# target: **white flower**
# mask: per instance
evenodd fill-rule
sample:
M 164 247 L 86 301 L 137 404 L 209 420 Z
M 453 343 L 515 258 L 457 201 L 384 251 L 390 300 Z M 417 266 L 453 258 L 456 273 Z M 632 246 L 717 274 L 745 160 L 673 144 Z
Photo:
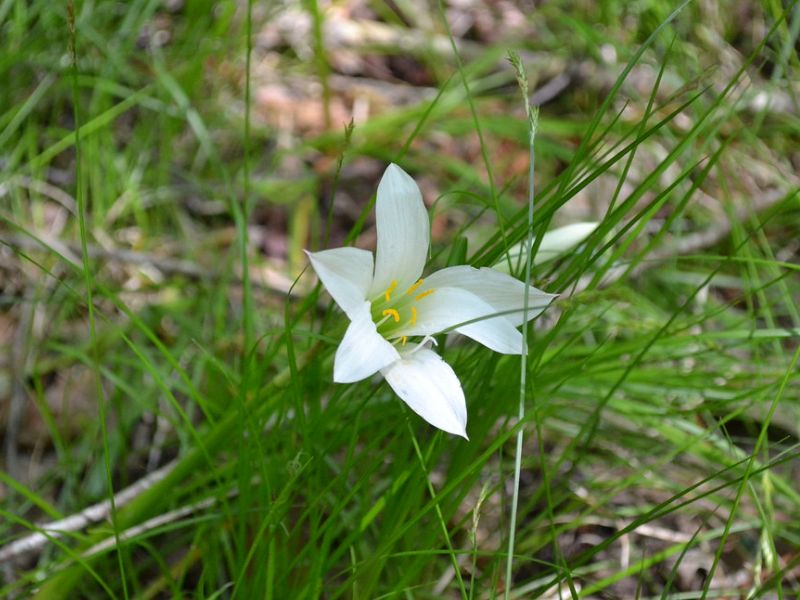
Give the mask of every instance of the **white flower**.
M 459 332 L 500 353 L 521 354 L 523 350 L 522 334 L 517 328 L 543 311 L 554 297 L 529 286 L 528 312 L 524 313 L 525 283 L 490 268 L 479 269 L 464 265 L 442 269 L 425 278 L 421 278 L 429 247 L 429 221 L 419 188 L 410 176 L 393 163 L 386 170 L 378 186 L 376 209 L 377 243 L 375 263 L 371 252 L 351 247 L 338 248 L 307 254 L 320 280 L 351 322 L 336 352 L 334 364 L 334 381 L 340 383 L 357 382 L 380 371 L 394 391 L 421 417 L 437 428 L 466 438 L 466 405 L 460 382 L 450 366 L 428 347 L 432 335 L 448 330 Z
M 547 232 L 543 235 L 536 254 L 532 260 L 532 265 L 539 265 L 560 255 L 576 247 L 592 234 L 600 224 L 596 222 L 580 222 L 564 226 Z M 509 263 L 515 267 L 525 265 L 527 242 L 526 240 L 511 247 L 505 257 L 491 268 L 507 273 L 509 272 Z

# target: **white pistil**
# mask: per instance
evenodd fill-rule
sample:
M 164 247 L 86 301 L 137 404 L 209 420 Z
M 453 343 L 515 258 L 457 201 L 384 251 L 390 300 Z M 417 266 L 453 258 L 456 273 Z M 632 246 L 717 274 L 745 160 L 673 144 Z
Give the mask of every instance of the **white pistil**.
M 381 320 L 376 323 L 376 328 L 378 328 L 384 323 L 391 318 L 392 318 L 392 315 L 385 315 Z

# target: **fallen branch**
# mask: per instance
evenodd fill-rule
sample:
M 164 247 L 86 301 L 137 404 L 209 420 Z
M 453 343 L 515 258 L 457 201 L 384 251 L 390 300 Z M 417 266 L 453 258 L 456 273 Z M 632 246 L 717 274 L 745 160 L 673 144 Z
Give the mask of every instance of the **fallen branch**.
M 152 518 L 136 526 L 130 528 L 122 532 L 117 536 L 111 536 L 86 550 L 83 554 L 84 558 L 112 549 L 120 542 L 127 541 L 136 537 L 146 532 L 176 521 L 193 513 L 210 507 L 217 503 L 220 499 L 214 497 L 210 497 L 197 502 L 162 514 Z M 239 492 L 237 490 L 232 490 L 229 497 Z
M 205 268 L 193 261 L 158 256 L 148 253 L 117 248 L 109 249 L 90 244 L 86 249 L 90 259 L 99 259 L 140 266 L 154 268 L 166 275 L 181 275 L 196 280 L 207 280 L 221 278 L 222 274 Z M 49 250 L 58 254 L 77 268 L 81 268 L 80 261 L 81 248 L 79 243 L 65 241 L 38 233 L 34 236 L 19 234 L 12 234 L 5 237 L 2 242 L 13 248 L 28 251 Z M 282 296 L 287 295 L 293 283 L 290 278 L 276 269 L 268 268 L 254 268 L 251 277 L 253 286 Z M 241 284 L 241 277 L 235 276 L 234 281 Z
M 61 538 L 66 533 L 81 530 L 94 523 L 109 519 L 111 514 L 111 500 L 105 500 L 88 507 L 77 513 L 56 521 L 37 526 L 38 531 L 23 537 L 0 548 L 0 563 L 40 549 L 53 539 Z M 128 503 L 163 479 L 174 469 L 178 462 L 173 461 L 152 472 L 128 487 L 116 493 L 114 497 L 116 507 L 118 508 Z

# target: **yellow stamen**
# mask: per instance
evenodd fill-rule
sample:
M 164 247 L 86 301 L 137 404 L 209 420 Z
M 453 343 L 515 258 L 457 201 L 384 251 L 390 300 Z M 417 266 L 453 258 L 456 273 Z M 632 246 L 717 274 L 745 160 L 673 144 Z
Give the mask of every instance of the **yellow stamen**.
M 412 326 L 416 324 L 417 318 L 417 311 L 416 307 L 412 306 L 411 309 L 412 315 L 410 321 L 410 323 Z
M 421 278 L 417 280 L 417 282 L 410 286 L 406 292 L 407 295 L 411 295 L 414 291 L 422 285 L 424 281 L 425 280 Z
M 396 323 L 400 321 L 400 317 L 399 312 L 395 309 L 387 309 L 382 312 L 383 316 L 392 316 Z
M 397 280 L 392 280 L 389 287 L 384 293 L 385 299 L 388 303 L 390 301 L 391 293 L 397 288 L 398 284 Z
M 407 336 L 402 336 L 401 343 L 402 345 L 406 345 L 407 341 Z
M 435 291 L 435 289 L 431 289 L 417 295 L 415 298 L 417 301 L 431 294 Z

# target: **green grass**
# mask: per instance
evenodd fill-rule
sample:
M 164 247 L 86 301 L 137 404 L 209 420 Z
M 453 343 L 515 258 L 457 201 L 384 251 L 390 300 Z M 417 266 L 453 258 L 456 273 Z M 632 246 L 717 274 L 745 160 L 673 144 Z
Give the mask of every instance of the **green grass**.
M 114 498 L 104 517 L 0 562 L 0 598 L 501 598 L 605 597 L 634 598 L 793 597 L 800 592 L 800 380 L 798 373 L 800 326 L 797 53 L 800 7 L 766 0 L 716 7 L 714 3 L 552 2 L 524 10 L 521 30 L 450 30 L 443 19 L 449 4 L 371 3 L 372 21 L 391 26 L 398 36 L 342 50 L 322 35 L 343 16 L 324 2 L 303 3 L 309 34 L 272 45 L 265 33 L 287 10 L 256 3 L 77 2 L 72 35 L 68 4 L 0 0 L 0 340 L 8 351 L 0 365 L 0 422 L 4 447 L 0 493 L 0 554 L 44 525 Z M 432 269 L 457 262 L 490 266 L 528 235 L 528 123 L 508 51 L 517 51 L 534 91 L 561 74 L 572 80 L 541 107 L 535 147 L 536 187 L 533 236 L 570 221 L 597 220 L 601 225 L 578 249 L 532 270 L 536 286 L 562 296 L 529 330 L 520 420 L 520 357 L 500 356 L 463 338 L 441 338 L 439 348 L 460 378 L 467 398 L 469 442 L 436 431 L 406 409 L 383 381 L 333 384 L 331 363 L 347 322 L 306 267 L 301 249 L 375 244 L 372 209 L 377 178 L 388 161 L 397 161 L 420 182 L 433 216 Z M 265 105 L 265 89 L 289 85 L 297 96 L 280 110 Z M 161 478 L 129 499 L 119 493 L 165 465 Z M 357 90 L 372 78 L 397 85 L 381 99 Z M 360 98 L 371 106 L 365 121 L 336 120 Z M 343 84 L 342 60 L 349 57 L 360 70 Z M 413 68 L 425 76 L 416 88 L 402 83 Z M 499 20 L 500 12 L 465 15 Z

